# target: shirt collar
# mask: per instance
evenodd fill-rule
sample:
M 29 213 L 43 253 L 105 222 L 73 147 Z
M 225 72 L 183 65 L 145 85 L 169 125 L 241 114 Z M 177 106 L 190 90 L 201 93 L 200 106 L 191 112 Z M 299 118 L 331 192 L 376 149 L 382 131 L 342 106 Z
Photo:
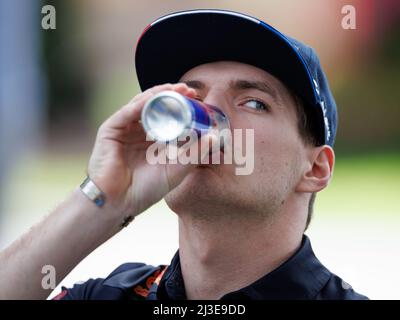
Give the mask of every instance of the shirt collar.
M 166 299 L 179 300 L 186 300 L 186 294 L 184 284 L 180 266 L 179 249 L 175 254 L 163 277 L 162 278 L 157 289 L 157 298 L 162 300 Z
M 319 261 L 314 254 L 309 238 L 304 234 L 300 247 L 293 256 L 277 268 L 251 284 L 239 290 L 224 295 L 221 299 L 254 299 L 271 300 L 276 299 L 280 300 L 289 299 L 311 299 L 315 297 L 325 285 L 330 278 L 331 274 Z M 180 266 L 179 251 L 177 251 L 159 284 L 156 296 L 160 299 L 166 299 L 181 300 L 186 299 L 184 284 Z

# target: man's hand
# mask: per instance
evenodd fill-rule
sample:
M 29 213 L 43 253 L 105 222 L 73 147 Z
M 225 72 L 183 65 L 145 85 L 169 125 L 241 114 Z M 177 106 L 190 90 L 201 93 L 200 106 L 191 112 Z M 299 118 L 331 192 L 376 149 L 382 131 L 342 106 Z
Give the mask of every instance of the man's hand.
M 181 182 L 187 173 L 192 169 L 193 165 L 169 164 L 149 164 L 146 159 L 146 150 L 154 141 L 146 141 L 146 136 L 140 121 L 141 112 L 146 102 L 156 94 L 165 90 L 172 90 L 189 97 L 193 98 L 196 94 L 195 90 L 182 83 L 178 84 L 166 84 L 154 87 L 136 96 L 128 103 L 103 123 L 99 128 L 93 152 L 89 161 L 88 174 L 98 187 L 105 193 L 107 198 L 116 210 L 115 214 L 123 216 L 130 215 L 137 215 L 161 199 Z M 207 155 L 209 150 L 203 150 L 203 156 Z M 204 137 L 204 139 L 212 139 L 212 137 Z

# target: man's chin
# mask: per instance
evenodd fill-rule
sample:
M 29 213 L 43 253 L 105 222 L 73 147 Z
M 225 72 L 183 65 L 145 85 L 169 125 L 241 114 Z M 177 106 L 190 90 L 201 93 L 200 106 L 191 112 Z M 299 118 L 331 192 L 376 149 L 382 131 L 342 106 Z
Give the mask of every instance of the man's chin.
M 204 188 L 205 187 L 209 187 L 214 189 L 219 187 L 217 186 L 222 183 L 221 179 L 222 179 L 222 169 L 219 165 L 211 164 L 199 164 L 186 176 L 181 184 L 187 188 L 200 187 Z
M 191 170 L 178 187 L 181 192 L 196 190 L 197 191 L 204 188 L 210 188 L 215 189 L 219 185 L 221 177 L 219 175 L 214 165 L 198 165 L 192 170 Z
M 173 211 L 177 212 L 180 208 L 200 205 L 206 200 L 209 205 L 222 196 L 222 191 L 221 187 L 223 184 L 221 177 L 212 165 L 199 165 L 191 171 L 177 187 L 169 192 L 165 197 L 167 203 Z

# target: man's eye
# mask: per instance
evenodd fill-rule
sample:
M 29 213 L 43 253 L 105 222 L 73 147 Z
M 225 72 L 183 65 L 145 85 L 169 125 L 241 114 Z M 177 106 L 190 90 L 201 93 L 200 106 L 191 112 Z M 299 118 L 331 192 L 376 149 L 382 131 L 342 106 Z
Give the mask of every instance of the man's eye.
M 248 107 L 253 108 L 253 109 L 262 111 L 264 110 L 268 110 L 268 108 L 266 104 L 258 100 L 252 99 L 247 101 L 242 105 L 244 105 Z

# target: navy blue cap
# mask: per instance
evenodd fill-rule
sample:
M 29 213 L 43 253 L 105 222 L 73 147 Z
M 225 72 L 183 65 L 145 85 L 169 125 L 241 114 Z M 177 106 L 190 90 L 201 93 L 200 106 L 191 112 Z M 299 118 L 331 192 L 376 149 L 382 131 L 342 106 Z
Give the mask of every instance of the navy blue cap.
M 223 10 L 205 10 L 201 9 L 172 13 L 157 19 L 144 30 L 138 41 L 135 55 L 136 71 L 140 87 L 143 91 L 156 85 L 164 83 L 175 83 L 189 70 L 201 64 L 218 61 L 237 61 L 255 66 L 275 76 L 306 102 L 308 121 L 312 121 L 314 133 L 319 144 L 327 144 L 333 147 L 337 126 L 337 111 L 335 102 L 326 77 L 323 71 L 316 53 L 313 49 L 294 39 L 283 34 L 264 22 L 250 16 L 235 12 Z

